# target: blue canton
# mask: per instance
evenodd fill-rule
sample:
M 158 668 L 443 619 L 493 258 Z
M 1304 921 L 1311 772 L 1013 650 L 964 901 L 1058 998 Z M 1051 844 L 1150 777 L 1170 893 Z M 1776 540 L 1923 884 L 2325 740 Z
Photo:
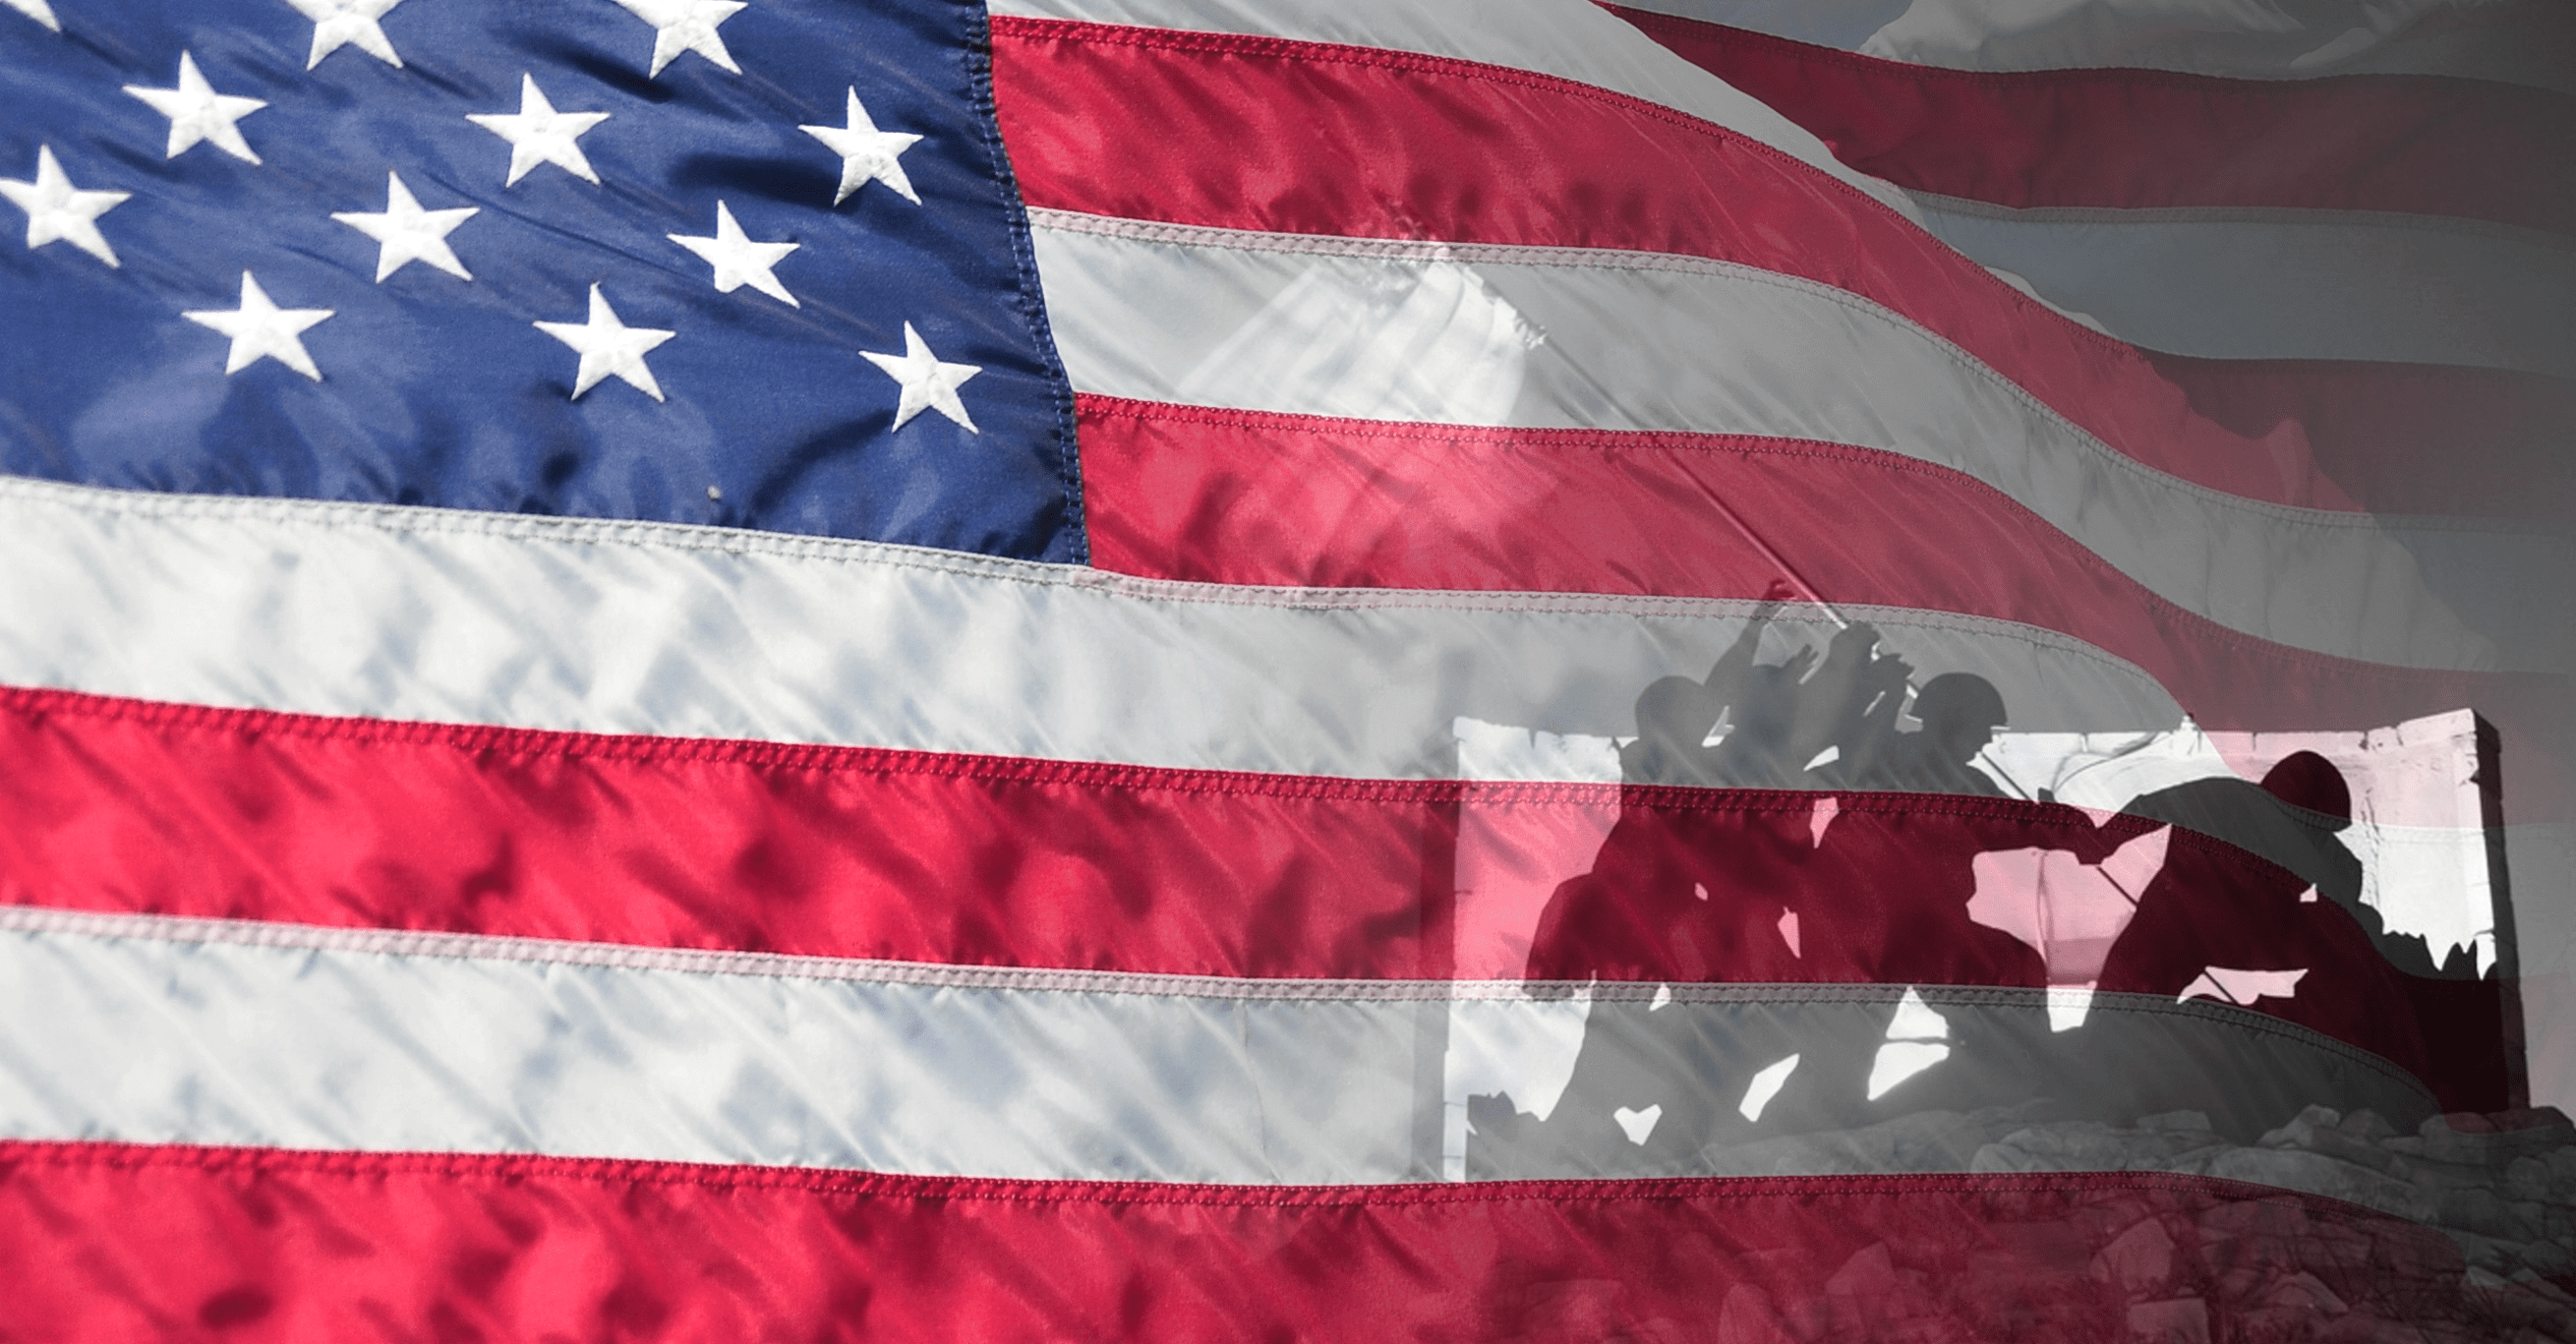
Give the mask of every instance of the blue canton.
M 1022 212 L 992 114 L 983 6 L 951 0 L 0 0 L 0 471 L 96 485 L 684 522 L 863 538 L 1067 562 L 1084 560 L 1069 390 L 1049 339 Z

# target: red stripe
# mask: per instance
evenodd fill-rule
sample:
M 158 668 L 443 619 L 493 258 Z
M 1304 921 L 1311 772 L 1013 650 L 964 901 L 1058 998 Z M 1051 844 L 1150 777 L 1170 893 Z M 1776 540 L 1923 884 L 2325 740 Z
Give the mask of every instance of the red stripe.
M 1847 793 L 1819 850 L 1810 792 L 1377 782 L 1058 764 L 996 758 L 337 720 L 8 689 L 0 697 L 0 902 L 60 908 L 940 963 L 1291 978 L 1447 978 L 1456 946 L 1455 892 L 1517 893 L 1524 933 L 1556 892 L 1531 975 L 1559 979 L 2040 985 L 2038 954 L 1966 917 L 1974 854 L 2027 847 L 2070 850 L 2090 863 L 2152 825 L 2051 806 L 1947 796 Z M 2457 1106 L 2500 1098 L 2501 1063 L 2481 1049 L 2432 1058 L 2424 1039 L 2499 1040 L 2450 1030 L 2460 1012 L 2491 1014 L 2489 988 L 2468 996 L 2395 973 L 2335 905 L 2297 903 L 2300 879 L 2218 841 L 2177 833 L 2151 901 L 2197 911 L 2128 959 L 2154 971 L 2115 988 L 2175 995 L 2206 962 L 2311 969 L 2300 995 L 2262 1008 L 2392 1059 Z M 1797 909 L 1811 954 L 1791 957 L 1773 926 Z M 2279 929 L 2226 914 L 2261 910 L 2296 916 Z M 1519 973 L 1481 953 L 1473 976 Z M 1461 820 L 1481 836 L 1461 869 Z
M 926 753 L 460 727 L 199 708 L 34 690 L 0 690 L 0 900 L 66 908 L 808 955 L 1186 974 L 1440 978 L 1458 786 L 1175 771 Z M 1606 786 L 1502 787 L 1501 806 L 1616 797 Z
M 2461 1254 L 2440 1231 L 2323 1199 L 2219 1180 L 2146 1174 L 1557 1182 L 1319 1189 L 980 1181 L 624 1162 L 0 1142 L 0 1261 L 13 1267 L 6 1318 L 12 1339 L 350 1339 L 1497 1340 L 1716 1340 L 1731 1344 L 1894 1337 L 1926 1342 L 2206 1337 L 2316 1324 L 2315 1301 L 2277 1288 L 2301 1273 L 2348 1305 L 2353 1322 L 2435 1326 L 2439 1338 L 2506 1338 L 2489 1294 L 2467 1287 Z M 2182 1320 L 2212 1333 L 2152 1333 Z
M 1471 797 L 1481 824 L 1545 826 L 1554 812 L 1688 817 L 1694 844 L 1764 844 L 1783 827 L 1804 834 L 1816 794 L 1601 786 L 1374 782 L 1067 765 L 984 757 L 387 723 L 161 705 L 48 691 L 0 690 L 1 879 L 12 902 L 79 909 L 914 961 L 1236 976 L 1411 978 L 1440 976 L 1461 799 Z M 1960 797 L 1846 794 L 1835 840 L 1893 880 L 1918 871 L 1916 853 L 2023 845 L 2092 848 L 2094 822 L 2076 809 Z M 1588 852 L 1521 876 L 1545 890 L 1591 865 Z M 2276 871 L 2216 841 L 2191 837 L 2249 875 Z
M 2149 352 L 2148 359 L 2186 398 L 2193 413 L 2243 436 L 2249 452 L 2242 466 L 2272 483 L 2238 492 L 2302 507 L 2363 510 L 2383 514 L 2454 515 L 2576 525 L 2576 456 L 2564 449 L 2576 436 L 2576 383 L 2540 374 L 2458 367 L 2326 361 L 2216 360 Z
M 2123 453 L 2201 485 L 2255 499 L 2320 508 L 2357 507 L 2336 482 L 2354 451 L 2391 451 L 2402 461 L 2381 475 L 2410 481 L 2425 441 L 2313 449 L 2300 422 L 2240 426 L 2204 415 L 2146 354 L 2049 311 L 1859 192 L 1763 144 L 1648 102 L 1536 74 L 1411 53 L 997 16 L 994 20 L 997 113 L 1029 204 L 1128 218 L 1305 234 L 1649 250 L 1722 259 L 1811 279 L 1869 297 L 1959 345 Z M 2372 499 L 2373 508 L 2431 512 L 2404 499 Z
M 2273 707 L 2227 702 L 2274 678 L 2247 679 L 2255 667 L 2315 669 L 2309 656 L 2273 650 L 2166 603 L 1997 490 L 1963 474 L 1883 451 L 1751 436 L 1464 427 L 1230 411 L 1085 396 L 1077 404 L 1096 564 L 1151 577 L 1243 584 L 1616 593 L 1755 599 L 1787 577 L 1764 551 L 1777 552 L 1797 579 L 1832 601 L 1969 613 L 2057 630 L 2139 664 L 2211 726 L 2287 727 Z
M 2089 866 L 2156 827 L 2133 817 L 2113 817 L 2097 830 L 2081 815 L 2029 820 L 1962 806 L 1945 825 L 1922 825 L 1932 800 L 1911 800 L 1901 821 L 1882 813 L 1838 814 L 1817 838 L 1804 815 L 1750 818 L 1633 806 L 1624 809 L 1586 874 L 1556 888 L 1536 928 L 1527 970 L 1532 980 L 1834 982 L 2042 987 L 2051 981 L 2049 962 L 2028 942 L 1972 917 L 1972 901 L 1989 894 L 1974 869 L 1979 856 L 2026 847 L 2062 851 Z M 2067 982 L 2095 982 L 2102 991 L 2176 998 L 2211 967 L 2305 971 L 2293 998 L 2257 1001 L 2262 1011 L 2380 1054 L 2421 1079 L 2449 1109 L 2500 1109 L 2510 1104 L 2508 1048 L 2498 983 L 2420 979 L 2394 970 L 2339 904 L 2301 899 L 2309 881 L 2190 834 L 2174 834 L 2160 869 L 2135 892 L 2135 916 L 2107 884 L 2079 908 L 2067 890 L 2059 914 L 2098 917 L 2116 901 L 2128 923 L 2103 948 L 2069 947 Z M 1793 953 L 1778 925 L 1793 913 L 1801 936 Z
M 2298 80 L 2244 80 L 2146 70 L 2095 69 L 1994 73 L 1947 70 L 1837 51 L 1678 16 L 1605 6 L 1667 48 L 1765 103 L 1824 140 L 1843 163 L 1908 188 L 2013 207 L 2258 207 L 2399 212 L 2456 217 L 2576 233 L 2576 99 L 2552 91 L 2480 80 L 2413 75 L 2368 75 Z
M 2558 704 L 2547 678 L 2394 668 L 2310 653 L 2243 636 L 2161 600 L 1993 488 L 1954 472 L 1877 450 L 1734 436 L 1436 426 L 1219 410 L 1084 396 L 1077 406 L 1095 563 L 1122 572 L 1177 579 L 1326 586 L 1609 592 L 1757 599 L 1783 576 L 1765 545 L 1827 600 L 1979 614 L 2062 631 L 2136 663 L 2166 687 L 2203 727 L 2268 731 L 2371 728 L 2468 705 L 2515 729 Z

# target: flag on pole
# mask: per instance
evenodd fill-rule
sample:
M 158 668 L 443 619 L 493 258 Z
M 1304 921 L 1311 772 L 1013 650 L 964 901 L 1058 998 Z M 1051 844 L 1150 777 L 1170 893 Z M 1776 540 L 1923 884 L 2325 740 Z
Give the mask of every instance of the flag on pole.
M 5 0 L 0 290 L 0 1262 L 18 1267 L 0 1338 L 2548 1339 L 2576 1335 L 2575 1001 L 2568 994 L 2576 398 L 2576 28 L 2535 0 L 2268 8 L 2119 2 L 966 0 Z

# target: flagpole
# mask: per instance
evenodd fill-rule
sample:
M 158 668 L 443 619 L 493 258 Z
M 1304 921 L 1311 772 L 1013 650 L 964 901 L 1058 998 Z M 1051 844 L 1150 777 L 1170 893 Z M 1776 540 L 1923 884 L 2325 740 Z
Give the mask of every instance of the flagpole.
M 1849 629 L 1851 624 L 1834 605 L 1826 601 L 1781 554 L 1774 549 L 1741 518 L 1722 498 L 1712 495 L 1710 501 L 1737 532 L 1780 572 L 1800 598 L 1820 608 L 1839 629 Z M 2037 801 L 1992 756 L 1990 749 L 1980 749 L 1978 755 L 1990 774 L 2024 801 Z M 1909 679 L 1904 689 L 1910 701 L 1916 692 Z
M 1799 597 L 1819 607 L 1839 629 L 1849 629 L 1851 624 L 1834 605 L 1823 599 L 1789 562 L 1758 535 L 1722 498 L 1711 494 L 1710 501 L 1739 534 L 1784 576 Z

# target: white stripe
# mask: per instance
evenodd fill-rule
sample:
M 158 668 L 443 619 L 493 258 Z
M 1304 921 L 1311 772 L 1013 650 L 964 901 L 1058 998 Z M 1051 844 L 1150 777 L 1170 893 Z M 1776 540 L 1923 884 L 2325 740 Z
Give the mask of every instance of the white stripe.
M 908 961 L 650 946 L 528 937 L 136 914 L 0 904 L 0 930 L 206 945 L 526 963 L 534 965 L 959 989 L 986 989 L 1277 1001 L 1455 1002 L 1523 998 L 1523 982 L 1250 978 Z
M 2081 313 L 2120 339 L 2159 350 L 2201 357 L 2389 361 L 2521 370 L 2566 377 L 2576 370 L 2576 246 L 2534 231 L 2417 216 L 2348 212 L 2225 210 L 2017 210 L 1922 194 L 1926 227 L 1977 262 L 2017 274 L 2053 305 Z
M 1520 425 L 1708 432 L 1804 438 L 1882 449 L 1959 470 L 2001 490 L 2161 597 L 2243 633 L 2308 650 L 2394 665 L 2458 668 L 2561 666 L 2570 631 L 2563 612 L 2542 598 L 2572 566 L 2564 540 L 2435 521 L 2396 523 L 2367 515 L 2262 504 L 2187 483 L 2115 452 L 1952 344 L 1886 309 L 1839 289 L 1740 265 L 1663 254 L 1361 241 L 1150 225 L 1048 211 L 1031 213 L 1053 332 L 1077 389 L 1130 397 L 1326 415 L 1366 414 L 1335 380 L 1379 370 L 1393 332 L 1406 362 L 1450 371 L 1441 383 L 1499 385 L 1450 367 L 1511 360 L 1518 401 L 1496 419 Z M 1492 341 L 1497 306 L 1543 334 L 1536 347 Z M 1389 404 L 1389 419 L 1424 407 L 1409 396 Z M 1447 333 L 1425 318 L 1424 307 L 1454 315 Z
M 162 495 L 0 479 L 0 681 L 183 702 L 442 722 L 857 745 L 1338 776 L 1443 778 L 1454 771 L 1457 717 L 1627 735 L 1637 694 L 1658 675 L 1702 672 L 1739 630 L 1751 603 L 1548 595 L 1253 588 L 1140 581 L 1089 570 L 890 546 L 661 524 L 612 523 L 392 507 Z M 2032 729 L 2171 729 L 2182 712 L 2143 672 L 2075 641 L 2033 628 L 1934 613 L 1860 609 L 1919 670 L 1980 672 L 2002 689 L 2016 725 Z M 1789 610 L 1779 627 L 1821 641 L 1832 629 L 1820 612 Z
M 1842 164 L 1819 139 L 1778 112 L 1663 49 L 1632 27 L 1589 3 L 1565 0 L 1537 3 L 1495 3 L 1491 0 L 1299 0 L 1292 4 L 1261 0 L 990 0 L 992 14 L 1236 34 L 1407 51 L 1534 71 L 1643 99 L 1717 124 L 1775 148 L 1857 188 L 1910 219 L 1914 207 L 1896 187 Z
M 0 930 L 0 1010 L 15 1028 L 0 1038 L 0 1135 L 373 1150 L 493 1152 L 857 1168 L 922 1174 L 1247 1183 L 1368 1182 L 1437 1178 L 1449 1004 L 1402 996 L 1329 999 L 934 986 L 890 980 L 694 973 L 470 956 L 367 953 L 198 939 L 178 920 L 165 938 Z M 1983 1062 L 1972 1056 L 1981 1030 L 2034 1041 L 2048 1036 L 2042 995 L 1933 991 L 1968 1056 L 1917 1084 L 2017 1096 L 2042 1085 L 2070 1111 L 2119 1119 L 2196 1102 L 2241 1128 L 2279 1122 L 2308 1102 L 2374 1109 L 2410 1125 L 2430 1101 L 2378 1061 L 2281 1023 L 2231 1010 L 2112 995 L 2087 1020 L 2101 1050 L 2034 1064 L 2007 1046 Z M 1880 987 L 1686 986 L 1648 1015 L 1642 985 L 1620 1000 L 1596 994 L 1590 1049 L 1562 1111 L 1591 1105 L 1585 1072 L 1668 1074 L 1672 1110 L 1735 1108 L 1751 1074 L 1779 1058 L 1782 1039 L 1807 1043 L 1811 1065 L 1881 1035 L 1896 991 Z M 1572 1143 L 1545 1159 L 1560 1174 L 1617 1169 L 1625 1154 Z M 1479 1020 L 1508 1036 L 1511 1011 L 1545 1018 L 1556 1005 L 1508 998 Z M 1899 1096 L 1839 1121 L 1882 1119 L 1922 1103 Z
M 2289 6 L 2263 0 L 1966 0 L 1619 0 L 1628 7 L 1682 16 L 1883 58 L 1945 68 L 1998 72 L 2093 67 L 2141 68 L 2241 78 L 2302 78 L 2365 73 L 2425 74 L 2488 79 L 2576 93 L 2576 12 L 2555 0 L 2429 0 Z

